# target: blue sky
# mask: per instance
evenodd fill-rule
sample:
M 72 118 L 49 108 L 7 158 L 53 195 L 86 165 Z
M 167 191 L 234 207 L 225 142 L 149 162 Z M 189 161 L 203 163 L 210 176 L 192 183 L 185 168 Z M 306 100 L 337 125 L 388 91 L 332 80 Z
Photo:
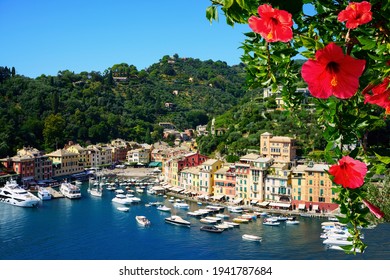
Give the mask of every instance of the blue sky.
M 0 66 L 15 67 L 18 74 L 34 78 L 41 75 L 57 75 L 58 71 L 69 70 L 78 73 L 84 71 L 103 71 L 115 64 L 124 62 L 135 65 L 139 71 L 157 62 L 165 55 L 177 54 L 181 57 L 191 57 L 203 60 L 211 59 L 225 61 L 230 65 L 238 64 L 243 51 L 239 48 L 245 37 L 243 33 L 250 31 L 247 25 L 228 26 L 222 17 L 219 22 L 209 23 L 205 16 L 206 8 L 211 4 L 210 0 L 114 0 L 0 0 L 0 31 L 1 37 Z

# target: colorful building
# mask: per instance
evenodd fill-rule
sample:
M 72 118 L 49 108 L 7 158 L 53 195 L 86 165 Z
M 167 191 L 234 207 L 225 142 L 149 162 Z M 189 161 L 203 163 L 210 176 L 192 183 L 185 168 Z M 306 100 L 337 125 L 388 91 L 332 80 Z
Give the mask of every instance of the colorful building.
M 332 187 L 335 187 L 326 171 L 329 169 L 329 165 L 325 164 L 321 164 L 309 163 L 310 164 L 297 166 L 292 172 L 293 208 L 301 210 L 316 211 L 334 211 L 339 206 L 334 202 L 338 195 L 332 191 Z
M 17 155 L 22 157 L 25 156 L 29 156 L 33 158 L 34 160 L 34 180 L 38 180 L 36 181 L 51 179 L 53 174 L 52 169 L 52 162 L 47 155 L 43 154 L 45 153 L 37 149 L 29 147 L 24 147 L 24 148 L 17 151 Z
M 260 153 L 262 157 L 271 157 L 277 162 L 292 162 L 296 157 L 296 140 L 290 137 L 274 136 L 270 132 L 266 132 L 260 135 Z
M 200 189 L 199 191 L 201 195 L 213 196 L 214 192 L 213 188 L 214 184 L 214 173 L 218 170 L 223 166 L 223 162 L 219 160 L 215 159 L 209 159 L 207 160 L 201 164 L 201 168 L 199 172 L 199 185 Z
M 236 188 L 235 190 L 236 182 L 236 178 L 235 169 L 234 165 L 225 165 L 214 173 L 214 190 L 213 197 L 214 197 L 218 200 L 222 198 L 222 197 L 227 201 L 232 201 L 235 199 L 236 193 Z
M 291 196 L 292 192 L 291 177 L 291 171 L 288 163 L 274 163 L 269 169 L 265 179 L 265 199 L 272 202 L 269 205 L 273 207 L 284 208 L 289 208 L 291 205 Z
M 53 177 L 66 176 L 78 173 L 84 171 L 84 167 L 82 163 L 79 162 L 78 154 L 76 153 L 69 152 L 68 150 L 64 149 L 59 149 L 46 155 L 51 159 L 51 160 L 53 164 Z

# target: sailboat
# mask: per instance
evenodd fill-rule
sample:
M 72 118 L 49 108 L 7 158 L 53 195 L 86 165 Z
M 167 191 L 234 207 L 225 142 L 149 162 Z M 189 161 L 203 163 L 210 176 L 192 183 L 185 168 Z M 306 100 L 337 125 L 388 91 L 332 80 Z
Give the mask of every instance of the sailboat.
M 90 180 L 89 182 L 89 186 L 88 191 L 92 196 L 101 197 L 102 197 L 102 188 L 101 190 L 99 179 L 98 182 L 95 182 Z M 92 187 L 91 188 L 91 183 L 94 182 L 92 185 Z

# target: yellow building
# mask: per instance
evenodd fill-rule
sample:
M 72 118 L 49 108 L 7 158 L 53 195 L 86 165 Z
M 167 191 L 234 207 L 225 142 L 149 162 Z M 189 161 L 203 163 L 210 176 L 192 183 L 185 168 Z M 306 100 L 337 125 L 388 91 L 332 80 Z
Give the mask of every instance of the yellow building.
M 201 168 L 199 172 L 199 181 L 200 193 L 204 195 L 213 196 L 214 177 L 214 173 L 218 170 L 223 166 L 223 162 L 219 160 L 215 159 L 209 159 L 207 160 L 201 164 Z
M 293 161 L 296 157 L 296 143 L 295 139 L 289 137 L 275 136 L 268 132 L 266 132 L 260 135 L 260 154 L 264 157 L 272 157 L 275 161 L 280 162 L 289 162 Z
M 84 148 L 80 145 L 79 144 L 75 144 L 70 146 L 69 146 L 65 149 L 70 152 L 78 154 L 78 158 L 79 162 L 83 164 L 84 167 L 88 167 L 91 166 L 91 155 L 88 151 L 88 150 Z
M 180 176 L 180 186 L 186 190 L 184 191 L 191 193 L 191 195 L 196 195 L 200 193 L 199 180 L 199 174 L 201 167 L 202 166 L 196 166 L 194 167 L 187 167 L 182 170 Z
M 309 163 L 308 165 L 297 166 L 292 173 L 293 202 L 298 210 L 319 211 L 331 211 L 337 208 L 339 206 L 333 201 L 337 198 L 337 194 L 333 193 L 332 188 L 334 185 L 326 171 L 329 169 L 329 165 Z
M 70 152 L 64 149 L 60 149 L 46 155 L 52 160 L 53 164 L 53 175 L 54 177 L 63 176 L 74 174 L 84 171 L 84 169 L 83 164 L 79 162 L 78 154 Z

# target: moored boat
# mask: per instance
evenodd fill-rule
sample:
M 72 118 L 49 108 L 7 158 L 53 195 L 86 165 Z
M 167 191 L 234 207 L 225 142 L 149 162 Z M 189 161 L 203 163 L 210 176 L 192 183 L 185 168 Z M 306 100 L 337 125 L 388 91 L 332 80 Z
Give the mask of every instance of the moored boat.
M 280 224 L 280 222 L 276 220 L 271 218 L 272 219 L 266 219 L 268 218 L 264 219 L 263 224 L 263 225 L 274 226 L 279 226 Z
M 24 207 L 33 207 L 37 206 L 40 200 L 40 199 L 31 193 L 27 191 L 20 186 L 19 186 L 15 180 L 10 180 L 12 181 L 7 181 L 4 187 L 0 189 L 0 202 L 17 206 Z
M 165 218 L 165 222 L 175 225 L 181 226 L 185 226 L 189 227 L 191 224 L 192 223 L 186 220 L 185 220 L 179 216 L 175 215 L 172 215 L 172 216 Z
M 215 233 L 221 233 L 225 230 L 221 229 L 220 229 L 212 225 L 207 225 L 200 227 L 201 232 L 202 231 L 205 231 Z
M 51 194 L 48 190 L 48 189 L 44 187 L 40 187 L 39 186 L 37 195 L 42 201 L 45 200 L 50 200 L 52 199 L 52 195 Z
M 297 217 L 290 217 L 286 220 L 286 224 L 294 225 L 298 225 L 300 222 L 295 218 Z
M 112 199 L 112 203 L 113 202 L 126 205 L 131 204 L 132 201 L 128 198 L 127 199 L 126 195 L 120 194 L 116 194 L 116 196 Z
M 263 239 L 259 236 L 247 234 L 243 234 L 245 235 L 242 235 L 242 238 L 245 240 L 252 241 L 261 242 L 262 240 Z
M 189 208 L 189 204 L 188 204 L 184 202 L 176 202 L 172 205 L 176 208 L 187 209 Z
M 70 199 L 76 199 L 81 198 L 81 192 L 79 187 L 74 184 L 72 184 L 68 182 L 62 182 L 60 188 L 60 192 L 66 197 Z
M 128 212 L 130 208 L 128 207 L 117 207 L 117 210 L 124 212 Z
M 238 217 L 236 219 L 235 217 L 232 221 L 235 223 L 249 223 L 249 220 L 244 218 Z
M 165 212 L 170 212 L 171 210 L 172 209 L 164 205 L 161 205 L 157 207 L 157 210 Z

